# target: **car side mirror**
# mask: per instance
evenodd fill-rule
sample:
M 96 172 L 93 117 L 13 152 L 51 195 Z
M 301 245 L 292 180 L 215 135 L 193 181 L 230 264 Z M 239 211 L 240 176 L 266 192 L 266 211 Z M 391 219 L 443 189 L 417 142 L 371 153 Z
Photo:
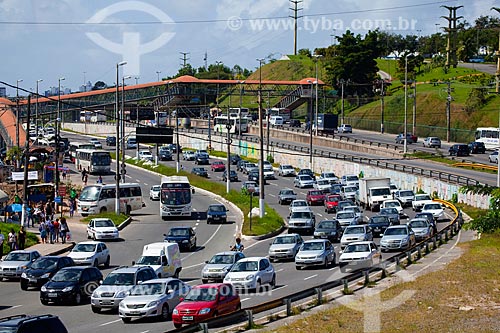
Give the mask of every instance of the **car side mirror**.
M 170 294 L 174 292 L 174 290 L 172 289 L 168 289 L 167 292 L 167 294 Z
M 167 234 L 163 234 L 164 237 L 167 237 Z
M 193 187 L 191 191 L 192 191 L 192 195 L 193 194 L 195 193 L 195 189 Z
M 207 264 L 210 262 L 207 260 L 204 262 Z
M 99 280 L 98 284 L 99 282 L 99 285 L 101 285 L 103 284 L 103 280 Z
M 132 266 L 136 265 L 135 264 L 135 261 L 132 261 Z

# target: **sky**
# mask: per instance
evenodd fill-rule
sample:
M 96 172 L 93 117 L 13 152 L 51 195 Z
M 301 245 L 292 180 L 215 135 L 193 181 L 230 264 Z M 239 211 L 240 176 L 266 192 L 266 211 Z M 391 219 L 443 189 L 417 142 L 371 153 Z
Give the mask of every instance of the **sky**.
M 258 59 L 280 58 L 284 54 L 293 54 L 293 12 L 289 9 L 295 5 L 287 0 L 186 0 L 182 1 L 162 0 L 145 1 L 61 0 L 0 0 L 0 80 L 15 87 L 19 79 L 20 95 L 36 90 L 36 80 L 44 80 L 39 83 L 39 93 L 57 86 L 60 78 L 62 87 L 77 91 L 85 81 L 103 81 L 111 86 L 116 83 L 117 64 L 123 61 L 128 63 L 119 67 L 119 80 L 128 75 L 127 84 L 152 82 L 160 78 L 175 75 L 181 66 L 184 51 L 188 63 L 197 68 L 205 64 L 204 58 L 210 64 L 220 61 L 231 68 L 236 64 L 254 71 L 259 65 Z M 475 0 L 471 1 L 431 0 L 304 0 L 298 3 L 298 49 L 324 47 L 333 44 L 335 35 L 340 35 L 347 30 L 363 35 L 369 30 L 379 29 L 397 34 L 430 35 L 448 24 L 441 16 L 448 16 L 448 10 L 439 6 L 464 6 L 456 14 L 471 23 L 481 15 L 500 15 L 489 9 L 493 6 L 500 7 L 500 0 Z M 7 87 L 7 95 L 14 96 L 17 89 Z

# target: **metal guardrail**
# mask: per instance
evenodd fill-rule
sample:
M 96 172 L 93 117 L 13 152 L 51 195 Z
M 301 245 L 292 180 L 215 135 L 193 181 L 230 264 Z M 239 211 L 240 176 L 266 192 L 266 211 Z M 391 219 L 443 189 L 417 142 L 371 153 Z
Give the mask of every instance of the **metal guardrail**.
M 453 164 L 453 166 L 460 167 L 468 167 L 474 169 L 488 170 L 497 172 L 498 170 L 498 166 L 496 165 L 491 165 L 479 163 L 475 163 L 461 162 L 462 163 L 457 163 Z
M 166 331 L 166 333 L 188 333 L 202 331 L 207 333 L 209 328 L 219 328 L 226 327 L 230 325 L 242 325 L 253 323 L 253 315 L 273 309 L 284 307 L 288 316 L 293 315 L 292 307 L 292 303 L 297 301 L 304 300 L 312 296 L 317 296 L 316 301 L 318 305 L 322 303 L 322 298 L 323 292 L 339 287 L 348 288 L 349 283 L 355 282 L 360 279 L 364 279 L 366 284 L 369 279 L 370 273 L 377 271 L 382 271 L 381 280 L 389 265 L 395 265 L 396 271 L 398 271 L 401 264 L 405 262 L 409 265 L 419 260 L 458 234 L 463 224 L 463 219 L 461 211 L 456 208 L 453 204 L 443 200 L 435 199 L 433 200 L 447 206 L 454 211 L 455 216 L 450 224 L 431 237 L 418 243 L 411 248 L 403 252 L 395 254 L 383 261 L 382 267 L 360 270 L 353 272 L 340 279 L 328 282 L 276 299 L 257 305 L 242 309 L 233 313 L 213 318 L 201 323 L 193 324 L 177 329 Z M 362 285 L 359 289 L 365 288 Z

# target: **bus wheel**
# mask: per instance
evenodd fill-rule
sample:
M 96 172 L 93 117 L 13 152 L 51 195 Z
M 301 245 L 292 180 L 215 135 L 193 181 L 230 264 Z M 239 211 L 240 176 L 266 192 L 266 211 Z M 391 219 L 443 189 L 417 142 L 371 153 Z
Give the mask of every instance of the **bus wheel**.
M 102 207 L 100 210 L 101 215 L 102 213 L 106 213 L 107 211 L 106 207 Z

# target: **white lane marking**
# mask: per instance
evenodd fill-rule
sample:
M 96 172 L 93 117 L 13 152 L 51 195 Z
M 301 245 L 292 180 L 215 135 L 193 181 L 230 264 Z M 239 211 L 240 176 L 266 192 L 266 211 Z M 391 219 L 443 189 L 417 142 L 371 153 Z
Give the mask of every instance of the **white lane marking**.
M 204 244 L 202 244 L 203 247 L 207 247 L 206 246 L 215 236 L 222 226 L 223 225 L 219 225 L 215 232 L 212 235 Z M 182 259 L 184 260 L 188 258 L 194 254 L 198 252 L 196 251 L 194 252 L 192 252 Z
M 199 224 L 199 219 L 196 224 L 195 222 L 195 226 L 198 226 Z
M 307 280 L 311 279 L 318 276 L 318 274 L 317 274 L 304 278 L 304 281 Z
M 276 186 L 277 188 L 278 184 L 274 183 L 267 183 L 272 186 Z
M 323 217 L 323 215 L 319 213 L 317 215 L 321 217 Z
M 276 270 L 276 272 L 280 272 L 284 270 L 283 268 Z
M 10 309 L 18 308 L 24 306 L 22 305 L 17 305 L 10 307 Z
M 270 196 L 275 198 L 276 196 L 277 195 L 271 194 L 267 194 Z
M 288 287 L 288 285 L 284 285 L 273 289 L 273 291 L 274 291 L 284 288 Z
M 329 269 L 327 270 L 330 271 L 331 271 L 337 268 L 338 267 L 333 267 Z
M 109 325 L 117 322 L 121 321 L 121 319 L 117 319 L 119 320 L 116 320 L 105 323 L 98 325 L 102 327 L 103 326 Z
M 240 302 L 244 302 L 244 301 L 252 299 L 249 297 L 246 298 L 242 299 L 241 298 Z
M 150 330 L 146 330 L 146 331 L 139 332 L 142 333 L 148 333 L 149 331 Z

